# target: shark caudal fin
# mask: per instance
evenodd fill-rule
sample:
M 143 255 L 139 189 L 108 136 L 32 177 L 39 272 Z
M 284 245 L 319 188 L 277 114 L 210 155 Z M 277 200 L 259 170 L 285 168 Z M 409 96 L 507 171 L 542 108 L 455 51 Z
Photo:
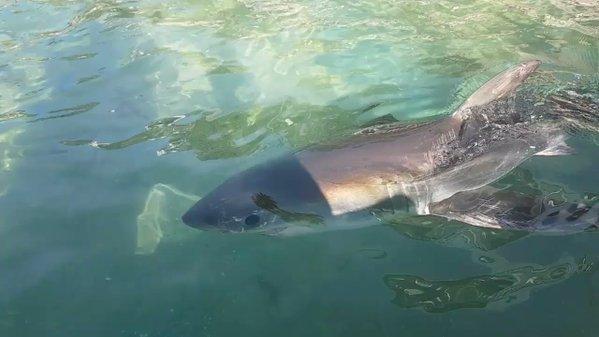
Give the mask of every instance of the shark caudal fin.
M 459 192 L 451 197 L 431 205 L 431 214 L 462 222 L 473 226 L 497 229 L 506 229 L 530 231 L 537 231 L 549 233 L 572 233 L 599 229 L 599 196 L 589 193 L 583 197 L 567 195 L 562 189 L 549 193 L 538 191 L 542 195 L 526 195 L 511 189 L 499 189 L 492 186 L 485 186 L 478 189 Z
M 549 97 L 550 108 L 547 113 L 553 118 L 563 121 L 567 129 L 571 133 L 586 132 L 590 132 L 595 134 L 599 133 L 599 100 L 596 96 L 578 93 L 572 90 L 568 90 L 559 92 Z
M 469 97 L 452 115 L 455 118 L 463 119 L 468 116 L 471 108 L 487 104 L 513 93 L 542 63 L 538 60 L 532 60 L 520 64 L 504 71 L 488 81 Z

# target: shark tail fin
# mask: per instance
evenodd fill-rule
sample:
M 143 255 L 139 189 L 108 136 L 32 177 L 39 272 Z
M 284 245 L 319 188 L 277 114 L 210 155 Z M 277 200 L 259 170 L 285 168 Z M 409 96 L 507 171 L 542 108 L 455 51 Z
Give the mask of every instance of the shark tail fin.
M 570 133 L 589 132 L 599 134 L 599 100 L 595 99 L 589 95 L 581 94 L 571 90 L 568 90 L 549 97 L 548 99 L 552 108 L 548 110 L 551 117 L 563 121 Z

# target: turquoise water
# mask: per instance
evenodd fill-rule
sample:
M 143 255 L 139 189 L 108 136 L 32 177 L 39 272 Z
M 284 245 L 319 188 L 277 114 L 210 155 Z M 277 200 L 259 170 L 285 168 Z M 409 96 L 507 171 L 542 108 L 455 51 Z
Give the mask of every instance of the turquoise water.
M 0 6 L 0 336 L 507 336 L 596 336 L 599 326 L 599 237 L 596 232 L 554 236 L 485 230 L 431 218 L 413 222 L 393 221 L 360 229 L 291 237 L 273 237 L 202 232 L 185 227 L 178 218 L 188 207 L 232 174 L 281 154 L 309 145 L 342 137 L 375 118 L 389 114 L 401 120 L 448 114 L 492 75 L 523 60 L 535 58 L 545 62 L 532 84 L 548 91 L 574 87 L 597 95 L 599 60 L 599 7 L 592 1 L 215 1 L 5 1 Z M 597 138 L 578 136 L 568 142 L 578 153 L 569 157 L 535 157 L 501 182 L 579 194 L 599 192 Z

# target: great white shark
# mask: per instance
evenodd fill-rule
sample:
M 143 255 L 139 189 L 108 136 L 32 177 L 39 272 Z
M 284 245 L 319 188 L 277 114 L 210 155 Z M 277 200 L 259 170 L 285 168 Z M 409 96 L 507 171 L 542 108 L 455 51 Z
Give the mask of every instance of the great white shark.
M 572 151 L 566 144 L 568 120 L 555 114 L 535 114 L 514 102 L 515 91 L 540 65 L 540 61 L 532 60 L 508 69 L 494 77 L 477 90 L 452 114 L 444 118 L 410 123 L 394 123 L 368 127 L 337 143 L 311 147 L 253 167 L 230 178 L 200 200 L 181 217 L 184 223 L 195 228 L 228 232 L 258 231 L 273 234 L 285 234 L 335 228 L 349 228 L 361 223 L 376 210 L 384 209 L 420 215 L 432 214 L 482 227 L 564 231 L 579 230 L 597 225 L 598 208 L 581 204 L 567 214 L 556 212 L 566 219 L 570 214 L 573 220 L 562 226 L 543 226 L 543 219 L 523 220 L 508 216 L 511 210 L 517 208 L 516 198 L 497 198 L 497 193 L 489 192 L 488 186 L 534 155 L 548 156 L 568 154 Z M 542 217 L 545 210 L 539 210 L 538 215 Z

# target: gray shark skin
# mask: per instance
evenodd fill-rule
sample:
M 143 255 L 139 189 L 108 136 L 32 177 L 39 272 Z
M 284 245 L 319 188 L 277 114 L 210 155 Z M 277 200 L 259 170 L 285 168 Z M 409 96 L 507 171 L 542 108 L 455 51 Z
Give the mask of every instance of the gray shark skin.
M 336 144 L 309 148 L 249 169 L 230 178 L 195 204 L 181 217 L 184 223 L 195 228 L 228 232 L 258 231 L 273 234 L 291 234 L 321 230 L 348 228 L 369 222 L 371 209 L 387 207 L 421 215 L 434 214 L 478 226 L 498 228 L 509 227 L 500 221 L 475 221 L 470 217 L 463 215 L 464 203 L 468 203 L 470 191 L 476 191 L 497 180 L 534 155 L 558 155 L 567 153 L 569 148 L 564 144 L 567 134 L 560 119 L 532 115 L 520 107 L 514 97 L 515 91 L 541 64 L 536 60 L 526 62 L 505 71 L 487 82 L 473 94 L 450 116 L 436 120 L 409 124 L 390 124 L 367 128 Z

